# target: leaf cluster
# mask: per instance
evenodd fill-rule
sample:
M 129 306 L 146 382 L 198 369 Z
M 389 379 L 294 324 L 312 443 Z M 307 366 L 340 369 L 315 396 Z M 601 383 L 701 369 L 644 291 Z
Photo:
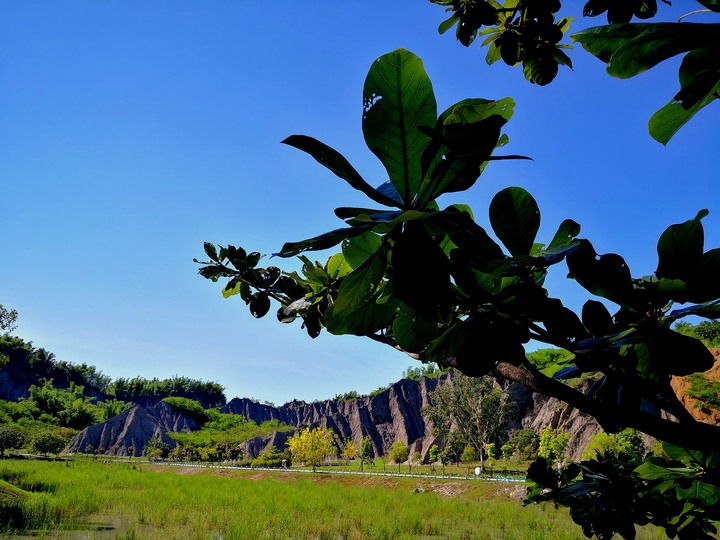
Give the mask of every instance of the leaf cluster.
M 557 505 L 568 506 L 573 520 L 581 527 L 588 538 L 596 535 L 600 540 L 612 538 L 616 533 L 627 539 L 635 539 L 635 524 L 644 525 L 650 523 L 663 528 L 669 538 L 692 539 L 711 539 L 718 532 L 713 522 L 720 518 L 720 478 L 718 474 L 720 454 L 687 450 L 665 443 L 663 457 L 649 456 L 644 460 L 619 458 L 610 453 L 557 470 L 546 460 L 540 458 L 528 469 L 528 478 L 533 482 L 529 487 L 526 503 L 552 501 Z
M 679 70 L 680 89 L 668 104 L 654 114 L 649 121 L 649 131 L 652 137 L 664 144 L 696 113 L 720 96 L 720 24 L 676 23 L 630 23 L 633 18 L 644 20 L 654 17 L 658 12 L 657 0 L 588 0 L 581 13 L 588 18 L 606 13 L 608 25 L 589 28 L 572 35 L 572 41 L 580 43 L 586 51 L 608 64 L 607 70 L 610 75 L 621 78 L 633 77 L 678 54 L 686 53 Z M 457 39 L 467 48 L 478 36 L 487 36 L 481 44 L 488 47 L 486 61 L 490 64 L 500 60 L 511 66 L 522 64 L 526 80 L 545 86 L 557 76 L 559 64 L 572 67 L 571 59 L 562 51 L 572 46 L 561 42 L 574 17 L 562 17 L 556 22 L 561 6 L 560 0 L 506 0 L 503 5 L 494 0 L 429 0 L 444 7 L 453 14 L 438 27 L 441 34 L 455 26 Z M 714 0 L 698 0 L 706 12 L 720 12 L 720 4 Z

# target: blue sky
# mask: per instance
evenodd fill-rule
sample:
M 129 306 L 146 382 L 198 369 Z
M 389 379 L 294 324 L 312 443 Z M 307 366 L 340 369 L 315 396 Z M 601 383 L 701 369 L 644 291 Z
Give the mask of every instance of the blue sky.
M 575 70 L 564 69 L 550 87 L 537 87 L 525 82 L 519 69 L 484 64 L 484 50 L 459 46 L 452 35 L 438 36 L 437 25 L 446 17 L 441 7 L 423 1 L 291 2 L 266 2 L 112 1 L 4 2 L 0 5 L 0 261 L 0 303 L 20 311 L 19 335 L 69 361 L 93 364 L 111 377 L 167 377 L 175 374 L 222 382 L 229 397 L 245 396 L 282 403 L 291 399 L 323 399 L 348 390 L 368 392 L 397 379 L 411 361 L 401 354 L 358 338 L 323 335 L 311 341 L 298 326 L 280 326 L 272 317 L 255 321 L 237 298 L 223 301 L 219 286 L 197 276 L 193 257 L 203 257 L 202 242 L 239 245 L 270 255 L 286 241 L 307 238 L 336 227 L 335 206 L 365 205 L 364 198 L 302 153 L 279 142 L 291 133 L 312 135 L 339 150 L 375 185 L 386 181 L 381 166 L 365 146 L 361 133 L 362 85 L 370 63 L 384 53 L 403 46 L 423 58 L 441 110 L 465 97 L 516 98 L 516 114 L 506 130 L 512 142 L 507 151 L 533 157 L 535 161 L 493 163 L 471 192 L 443 199 L 440 203 L 469 202 L 484 225 L 491 196 L 508 185 L 523 185 L 537 198 L 544 219 L 539 238 L 548 241 L 563 218 L 575 219 L 599 252 L 619 252 L 637 277 L 655 270 L 657 237 L 668 225 L 689 219 L 705 207 L 706 248 L 720 246 L 720 171 L 717 142 L 719 107 L 711 105 L 663 147 L 647 136 L 646 120 L 676 93 L 678 60 L 623 82 L 606 76 L 604 65 L 578 48 L 571 52 Z M 550 283 L 551 291 L 576 309 L 586 297 L 559 267 Z M 659 8 L 669 21 L 695 4 Z M 601 19 L 575 20 L 573 29 L 602 23 Z

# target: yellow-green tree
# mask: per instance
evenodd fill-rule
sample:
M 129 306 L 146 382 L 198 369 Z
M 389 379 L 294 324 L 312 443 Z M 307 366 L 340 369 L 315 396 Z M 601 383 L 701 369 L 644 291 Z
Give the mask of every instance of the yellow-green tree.
M 293 462 L 301 462 L 313 466 L 313 471 L 329 457 L 336 455 L 336 449 L 335 436 L 333 432 L 327 428 L 321 427 L 312 429 L 308 427 L 291 437 L 288 442 L 288 447 L 293 457 Z
M 352 440 L 346 440 L 341 456 L 343 460 L 348 461 L 355 459 L 357 457 L 358 451 L 357 447 Z

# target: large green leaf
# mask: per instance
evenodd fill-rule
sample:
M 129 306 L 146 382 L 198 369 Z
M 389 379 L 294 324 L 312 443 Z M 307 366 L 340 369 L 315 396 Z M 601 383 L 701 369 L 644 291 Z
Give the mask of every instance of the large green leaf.
M 381 247 L 382 243 L 382 238 L 373 232 L 368 232 L 360 236 L 348 239 L 342 243 L 342 249 L 347 263 L 353 268 L 357 268 L 363 263 Z
M 623 258 L 616 254 L 605 254 L 599 257 L 591 243 L 584 239 L 579 241 L 578 249 L 567 257 L 569 277 L 575 280 L 594 295 L 606 298 L 624 307 L 633 308 L 633 285 L 631 273 Z
M 373 63 L 366 79 L 363 94 L 363 131 L 367 145 L 379 158 L 387 170 L 390 180 L 397 190 L 405 205 L 409 205 L 417 193 L 422 179 L 421 168 L 421 155 L 430 138 L 421 132 L 420 126 L 434 126 L 437 114 L 435 99 L 431 83 L 424 69 L 422 61 L 415 54 L 403 49 L 399 49 L 381 57 Z
M 433 133 L 433 141 L 428 145 L 422 158 L 423 180 L 418 199 L 421 206 L 445 193 L 467 190 L 474 184 L 495 149 L 507 143 L 507 137 L 501 137 L 501 129 L 513 115 L 515 105 L 511 97 L 496 101 L 481 99 L 466 99 L 450 107 L 440 115 Z M 508 159 L 528 159 L 521 156 L 507 156 Z
M 629 78 L 645 71 L 662 61 L 678 54 L 717 43 L 720 39 L 720 24 L 674 23 L 648 23 L 638 24 L 630 23 L 588 28 L 571 36 L 573 40 L 581 43 L 584 49 L 608 64 L 607 70 L 610 75 L 620 78 Z
M 339 177 L 345 180 L 354 188 L 364 193 L 377 203 L 389 206 L 397 206 L 397 202 L 391 198 L 383 194 L 371 187 L 339 152 L 319 141 L 311 137 L 300 135 L 293 135 L 282 141 L 282 142 L 306 152 L 311 155 L 314 159 L 337 175 Z
M 709 509 L 720 502 L 720 486 L 697 480 L 694 480 L 688 488 L 684 489 L 680 488 L 676 488 L 676 495 L 681 500 L 687 500 L 696 501 L 703 506 Z
M 436 310 L 425 310 L 421 311 L 413 309 L 403 304 L 401 306 L 397 316 L 393 322 L 392 330 L 393 336 L 397 343 L 404 351 L 416 353 L 420 353 L 427 347 L 431 340 L 437 336 L 439 327 Z
M 366 335 L 382 328 L 387 325 L 397 304 L 388 303 L 380 304 L 376 303 L 387 266 L 387 255 L 385 249 L 378 249 L 358 267 L 342 279 L 336 300 L 329 308 L 326 314 L 326 326 L 329 332 L 335 334 L 345 334 Z
M 659 260 L 656 275 L 660 278 L 680 279 L 687 282 L 698 270 L 701 264 L 703 255 L 704 231 L 700 220 L 709 214 L 707 210 L 701 210 L 694 219 L 678 224 L 672 225 L 665 230 L 660 237 L 657 247 Z
M 527 191 L 519 187 L 509 187 L 497 193 L 490 204 L 490 221 L 494 231 L 513 256 L 528 255 L 532 248 L 540 223 L 540 213 L 536 201 Z
M 691 51 L 684 58 L 680 68 L 679 74 L 681 89 L 671 102 L 656 112 L 651 118 L 648 126 L 650 135 L 659 142 L 666 144 L 673 135 L 701 109 L 716 99 L 720 94 L 720 46 L 716 45 Z

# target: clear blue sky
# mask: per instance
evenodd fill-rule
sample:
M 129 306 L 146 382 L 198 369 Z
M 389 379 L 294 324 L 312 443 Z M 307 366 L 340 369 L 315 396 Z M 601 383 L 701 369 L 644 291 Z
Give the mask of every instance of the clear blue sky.
M 222 382 L 229 397 L 245 396 L 282 403 L 291 399 L 319 400 L 350 389 L 366 393 L 397 379 L 411 362 L 403 355 L 361 339 L 326 335 L 311 341 L 298 326 L 281 326 L 271 317 L 255 321 L 237 298 L 223 301 L 219 286 L 197 276 L 193 257 L 203 257 L 202 241 L 240 245 L 270 255 L 286 241 L 310 237 L 340 225 L 331 212 L 337 206 L 366 205 L 364 198 L 299 151 L 278 143 L 290 134 L 309 134 L 340 150 L 375 186 L 386 180 L 380 165 L 365 147 L 361 131 L 362 85 L 370 63 L 382 54 L 403 46 L 424 58 L 441 110 L 464 97 L 516 98 L 516 114 L 506 130 L 512 140 L 507 152 L 532 156 L 535 161 L 493 163 L 472 191 L 440 202 L 469 202 L 484 225 L 491 195 L 509 185 L 523 185 L 538 199 L 544 221 L 539 238 L 548 241 L 563 218 L 576 219 L 598 251 L 622 253 L 636 277 L 651 273 L 656 265 L 655 241 L 666 226 L 692 218 L 703 207 L 712 213 L 704 220 L 707 246 L 720 247 L 720 161 L 718 157 L 719 107 L 713 103 L 664 147 L 649 138 L 645 122 L 677 89 L 677 60 L 627 82 L 609 78 L 602 64 L 579 49 L 570 52 L 576 69 L 562 69 L 557 81 L 544 89 L 525 82 L 519 69 L 484 64 L 484 49 L 461 47 L 451 35 L 439 36 L 436 27 L 446 17 L 442 8 L 423 1 L 303 2 L 78 1 L 0 3 L 0 303 L 20 311 L 18 335 L 55 353 L 60 360 L 93 364 L 111 377 L 167 377 L 175 374 Z M 558 267 L 550 286 L 574 308 L 582 304 L 583 293 Z M 669 21 L 696 5 L 659 7 Z M 576 19 L 573 29 L 603 22 Z

